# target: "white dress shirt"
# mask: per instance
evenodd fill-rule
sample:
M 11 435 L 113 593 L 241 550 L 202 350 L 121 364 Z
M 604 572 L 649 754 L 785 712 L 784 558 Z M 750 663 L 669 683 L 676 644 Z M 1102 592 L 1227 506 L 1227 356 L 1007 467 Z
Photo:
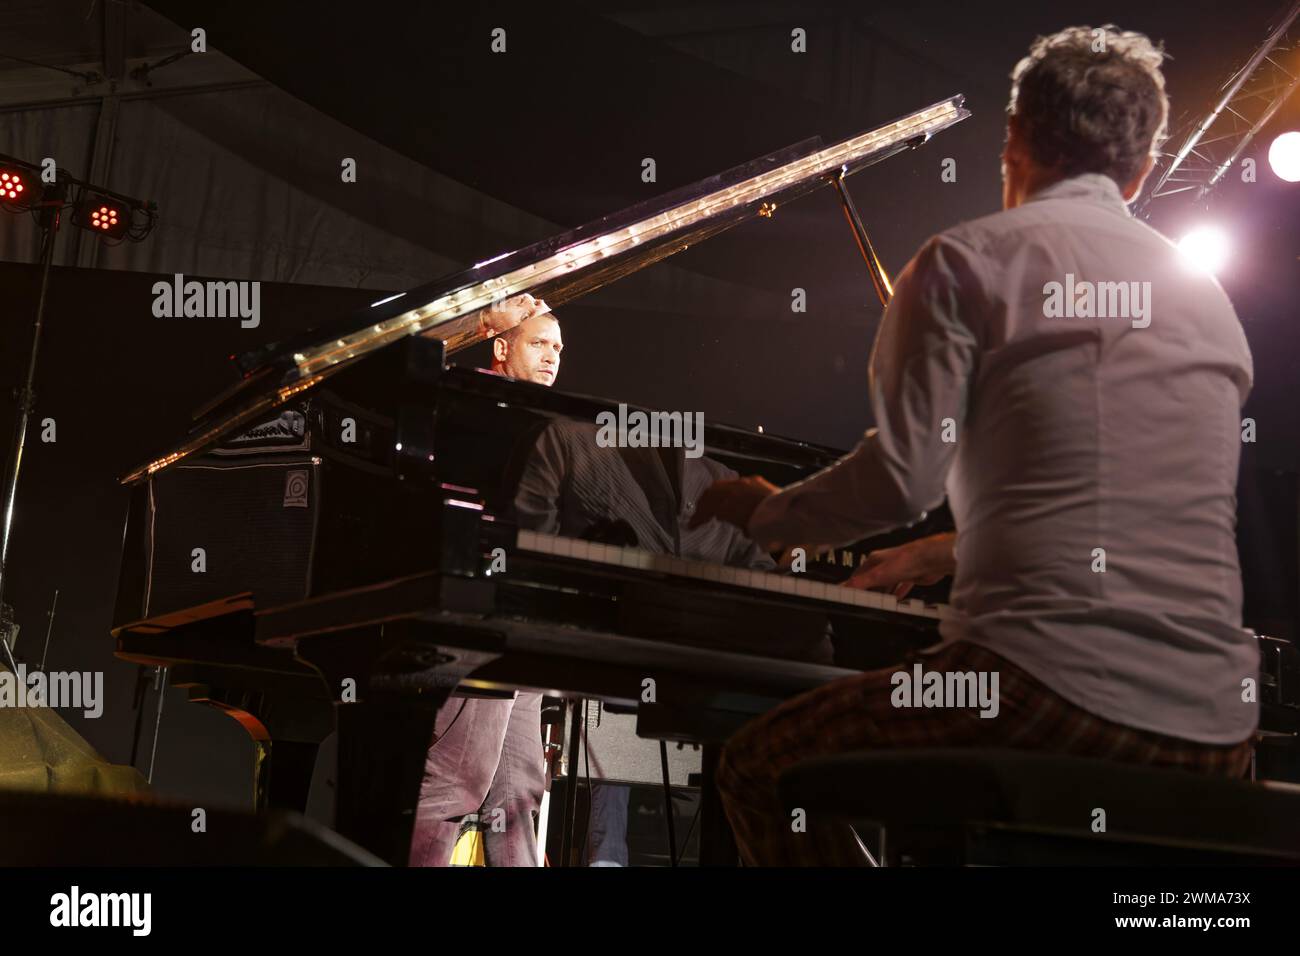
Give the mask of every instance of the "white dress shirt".
M 958 226 L 930 240 L 900 274 L 870 360 L 870 397 L 877 425 L 844 460 L 762 502 L 749 524 L 750 536 L 764 545 L 840 545 L 914 521 L 948 496 L 958 532 L 951 618 L 941 627 L 945 640 L 967 640 L 1007 657 L 1079 707 L 1120 724 L 1194 741 L 1229 745 L 1251 736 L 1258 713 L 1242 682 L 1259 679 L 1256 641 L 1241 625 L 1241 585 L 1235 537 L 1235 490 L 1241 438 L 1241 408 L 1252 382 L 1252 363 L 1242 328 L 1223 289 L 1210 275 L 1192 270 L 1172 244 L 1130 215 L 1113 180 L 1088 173 L 1055 183 L 1019 207 Z

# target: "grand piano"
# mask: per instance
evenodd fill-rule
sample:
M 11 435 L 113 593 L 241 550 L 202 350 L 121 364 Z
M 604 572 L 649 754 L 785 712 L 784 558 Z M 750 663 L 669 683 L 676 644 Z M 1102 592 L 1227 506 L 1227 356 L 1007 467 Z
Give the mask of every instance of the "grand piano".
M 336 729 L 339 751 L 336 829 L 395 865 L 406 861 L 419 781 L 435 715 L 453 691 L 490 693 L 527 688 L 636 709 L 638 735 L 704 744 L 701 862 L 735 861 L 710 778 L 719 744 L 744 721 L 793 695 L 934 642 L 944 609 L 941 591 L 906 600 L 837 586 L 861 554 L 881 545 L 945 528 L 942 512 L 904 532 L 818 557 L 798 575 L 725 567 L 598 538 L 568 538 L 531 531 L 512 520 L 511 478 L 539 429 L 558 419 L 592 422 L 619 400 L 576 395 L 451 364 L 451 355 L 487 337 L 484 309 L 526 291 L 557 306 L 821 188 L 835 189 L 876 290 L 886 300 L 890 287 L 844 184 L 846 176 L 923 142 L 970 115 L 956 96 L 835 144 L 812 139 L 399 296 L 285 342 L 236 357 L 238 383 L 201 408 L 183 440 L 122 478 L 131 491 L 113 628 L 118 657 L 154 668 L 199 701 L 227 710 L 262 746 L 255 791 L 258 806 L 303 807 L 319 742 Z M 705 454 L 737 471 L 788 484 L 831 463 L 839 451 L 710 422 L 705 428 Z M 835 660 L 813 659 L 790 634 L 834 633 Z

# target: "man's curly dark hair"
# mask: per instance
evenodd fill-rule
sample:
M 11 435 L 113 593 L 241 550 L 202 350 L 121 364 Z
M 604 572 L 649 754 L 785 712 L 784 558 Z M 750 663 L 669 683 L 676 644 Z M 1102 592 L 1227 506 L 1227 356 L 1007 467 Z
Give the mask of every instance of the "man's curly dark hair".
M 1037 39 L 1013 71 L 1008 115 L 1023 135 L 1036 162 L 1070 176 L 1090 172 L 1106 174 L 1123 189 L 1139 172 L 1148 157 L 1155 155 L 1167 132 L 1168 104 L 1161 64 L 1165 54 L 1144 35 L 1107 25 L 1099 28 L 1076 26 Z

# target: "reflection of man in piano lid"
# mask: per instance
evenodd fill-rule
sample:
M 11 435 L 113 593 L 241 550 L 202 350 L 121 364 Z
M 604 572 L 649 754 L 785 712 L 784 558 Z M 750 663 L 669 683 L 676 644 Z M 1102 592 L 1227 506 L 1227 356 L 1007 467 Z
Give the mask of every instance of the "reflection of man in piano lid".
M 483 320 L 486 331 L 492 336 L 492 371 L 505 376 L 547 386 L 552 385 L 558 373 L 563 343 L 559 321 L 544 301 L 524 293 L 483 310 Z

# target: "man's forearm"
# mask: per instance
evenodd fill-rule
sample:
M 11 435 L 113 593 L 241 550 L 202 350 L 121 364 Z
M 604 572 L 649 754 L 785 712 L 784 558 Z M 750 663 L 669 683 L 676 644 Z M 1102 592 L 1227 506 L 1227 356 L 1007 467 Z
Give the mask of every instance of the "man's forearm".
M 770 551 L 792 546 L 815 547 L 837 547 L 916 522 L 943 499 L 942 487 L 930 487 L 931 482 L 916 480 L 897 464 L 883 461 L 874 430 L 854 451 L 830 467 L 764 500 L 755 510 L 748 525 L 749 536 Z

